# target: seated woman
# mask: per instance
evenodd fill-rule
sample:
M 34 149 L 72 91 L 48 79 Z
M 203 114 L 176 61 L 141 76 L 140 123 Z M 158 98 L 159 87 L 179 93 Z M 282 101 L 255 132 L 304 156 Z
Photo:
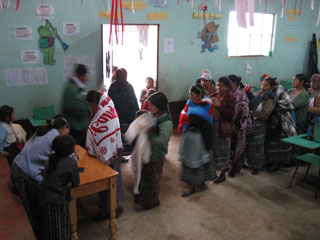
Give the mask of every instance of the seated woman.
M 213 137 L 213 158 L 216 164 L 216 169 L 221 171 L 220 176 L 213 182 L 220 183 L 226 180 L 225 173 L 227 171 L 230 169 L 230 162 L 231 140 L 232 135 L 234 131 L 234 122 L 233 124 L 235 113 L 235 99 L 231 93 L 230 95 L 230 81 L 228 77 L 225 76 L 218 79 L 217 88 L 217 92 L 210 96 L 212 100 L 215 109 L 213 115 L 213 125 L 212 129 Z
M 53 121 L 51 120 L 47 120 L 47 125 L 39 128 L 31 138 L 27 142 L 21 151 L 13 161 L 11 172 L 12 181 L 17 193 L 20 197 L 36 237 L 39 237 L 39 229 L 38 198 L 40 186 L 43 179 L 45 168 L 47 165 L 49 156 L 51 153 L 51 145 L 54 138 L 59 135 L 64 135 L 69 133 L 69 123 L 63 118 L 57 118 Z
M 90 124 L 87 132 L 87 136 L 86 140 L 88 153 L 107 165 L 108 165 L 119 173 L 116 178 L 117 196 L 117 214 L 120 214 L 123 210 L 121 206 L 123 201 L 122 177 L 120 165 L 121 153 L 123 149 L 122 145 L 120 127 L 119 119 L 112 100 L 106 93 L 101 93 L 95 90 L 87 92 L 86 100 L 90 108 L 92 116 Z M 96 218 L 101 219 L 109 217 L 109 211 L 107 191 L 103 191 L 98 193 L 101 207 L 102 207 L 102 213 Z
M 180 160 L 182 163 L 182 170 L 181 179 L 185 184 L 186 187 L 181 195 L 183 197 L 187 197 L 194 193 L 197 190 L 202 190 L 206 188 L 205 181 L 212 180 L 216 177 L 216 174 L 214 164 L 212 157 L 212 140 L 211 127 L 213 119 L 213 106 L 209 98 L 204 98 L 206 92 L 204 88 L 201 84 L 195 84 L 190 86 L 189 95 L 189 99 L 187 102 L 185 107 L 180 115 L 179 132 L 183 132 L 183 133 L 180 145 Z
M 294 107 L 295 114 L 296 120 L 297 133 L 300 134 L 304 133 L 306 130 L 306 125 L 308 109 L 309 94 L 307 90 L 307 79 L 305 75 L 301 73 L 302 74 L 296 74 L 293 78 L 293 88 L 289 90 L 288 89 L 288 94 L 292 103 Z
M 309 109 L 308 107 L 309 118 L 308 125 L 309 123 L 308 132 L 312 138 L 313 136 L 314 138 L 316 129 L 319 127 L 320 123 L 320 117 L 319 119 L 320 113 L 320 74 L 313 74 L 310 80 L 311 84 L 311 97 L 309 101 Z

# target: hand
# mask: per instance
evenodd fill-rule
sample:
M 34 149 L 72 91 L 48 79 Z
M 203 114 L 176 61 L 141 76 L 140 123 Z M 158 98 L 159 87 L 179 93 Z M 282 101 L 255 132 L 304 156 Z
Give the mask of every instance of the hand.
M 218 97 L 215 97 L 211 98 L 214 108 L 215 107 L 219 107 L 221 102 L 220 99 L 216 98 Z
M 79 161 L 80 157 L 77 153 L 73 153 L 71 156 L 74 158 L 78 161 Z

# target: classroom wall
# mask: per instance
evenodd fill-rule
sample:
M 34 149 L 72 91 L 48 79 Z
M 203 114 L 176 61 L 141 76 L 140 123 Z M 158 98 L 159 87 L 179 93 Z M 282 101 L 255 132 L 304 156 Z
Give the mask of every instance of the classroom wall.
M 200 53 L 202 42 L 196 35 L 204 28 L 203 20 L 192 19 L 193 12 L 199 12 L 198 7 L 203 1 L 194 0 L 194 8 L 190 7 L 192 0 L 188 1 L 180 0 L 178 8 L 177 1 L 169 0 L 166 7 L 153 7 L 151 3 L 161 3 L 165 0 L 145 0 L 147 7 L 141 10 L 135 10 L 134 15 L 130 9 L 124 9 L 124 24 L 144 24 L 151 23 L 160 25 L 159 54 L 159 89 L 167 94 L 169 101 L 182 100 L 188 98 L 188 88 L 200 75 L 202 69 L 210 69 L 215 80 L 221 75 L 235 74 L 240 75 L 247 83 L 257 86 L 260 74 L 267 73 L 281 80 L 291 79 L 294 74 L 300 72 L 306 72 L 309 44 L 313 32 L 317 33 L 319 38 L 319 28 L 316 24 L 319 5 L 317 1 L 314 11 L 310 7 L 310 1 L 303 1 L 302 13 L 296 21 L 289 21 L 287 15 L 281 18 L 281 0 L 269 0 L 267 12 L 276 14 L 275 39 L 273 57 L 251 57 L 227 58 L 227 43 L 228 17 L 229 11 L 234 9 L 234 0 L 222 0 L 222 19 L 214 22 L 220 25 L 218 32 L 219 42 L 217 43 L 220 48 L 212 53 Z M 58 33 L 70 47 L 65 53 L 56 38 L 55 65 L 44 65 L 41 54 L 39 64 L 22 64 L 20 60 L 20 50 L 38 50 L 39 35 L 36 28 L 46 23 L 36 16 L 36 8 L 42 1 L 30 0 L 21 2 L 19 10 L 14 12 L 15 1 L 12 1 L 10 8 L 0 10 L 0 103 L 14 106 L 17 119 L 26 118 L 32 115 L 32 109 L 53 104 L 58 114 L 60 110 L 60 102 L 64 81 L 64 56 L 94 56 L 95 66 L 92 70 L 87 90 L 94 89 L 99 85 L 102 76 L 101 63 L 101 24 L 109 23 L 109 19 L 99 17 L 99 12 L 107 9 L 107 0 L 54 0 L 47 0 L 44 4 L 54 4 L 55 18 L 49 20 L 58 29 Z M 6 86 L 5 69 L 11 68 L 46 68 L 48 76 L 48 84 L 44 85 L 20 86 Z M 32 26 L 32 40 L 13 40 L 12 28 L 20 26 Z M 62 30 L 63 22 L 74 22 L 80 24 L 80 33 L 75 36 L 64 36 Z M 162 20 L 148 20 L 146 15 L 151 12 L 163 12 L 168 15 L 168 19 Z M 167 37 L 174 39 L 174 53 L 164 53 L 164 41 Z M 219 9 L 215 9 L 215 0 L 207 0 L 208 13 L 219 13 Z M 295 35 L 297 42 L 285 42 L 284 37 L 289 34 Z M 264 5 L 260 7 L 260 0 L 255 0 L 256 12 L 264 12 Z M 295 0 L 287 0 L 286 9 L 294 9 Z M 252 68 L 252 73 L 246 73 L 246 66 L 247 62 Z M 130 41 L 124 35 L 124 41 Z

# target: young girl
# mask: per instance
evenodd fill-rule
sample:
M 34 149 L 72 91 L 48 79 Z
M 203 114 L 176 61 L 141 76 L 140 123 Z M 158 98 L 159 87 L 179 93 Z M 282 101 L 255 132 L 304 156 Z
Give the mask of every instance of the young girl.
M 143 102 L 142 101 L 141 110 L 150 111 L 150 102 L 148 98 L 149 98 L 149 96 L 158 91 L 154 88 L 151 88 L 147 90 L 146 96 Z
M 167 104 L 168 102 L 166 96 L 161 92 L 156 92 L 149 97 L 150 104 L 150 110 L 153 115 L 157 118 L 157 123 L 155 127 L 149 130 L 148 135 L 151 146 L 151 153 L 150 162 L 142 166 L 141 178 L 139 186 L 139 194 L 135 196 L 135 203 L 139 204 L 146 210 L 156 207 L 160 204 L 159 198 L 160 183 L 162 174 L 162 170 L 164 162 L 164 158 L 168 151 L 168 145 L 169 141 L 173 128 L 172 122 L 170 117 L 167 113 Z
M 12 122 L 13 122 L 15 117 L 14 110 L 11 106 L 3 105 L 0 109 L 0 155 L 5 155 L 9 164 L 10 168 L 14 159 L 19 152 L 16 135 L 12 126 Z
M 69 135 L 60 135 L 53 140 L 52 147 L 53 154 L 49 158 L 48 167 L 46 171 L 46 174 L 41 184 L 40 189 L 39 209 L 40 211 L 40 226 L 41 238 L 46 240 L 55 239 L 67 240 L 71 239 L 71 229 L 69 205 L 70 195 L 70 188 L 78 186 L 80 182 L 77 160 L 72 155 L 74 152 L 75 140 Z

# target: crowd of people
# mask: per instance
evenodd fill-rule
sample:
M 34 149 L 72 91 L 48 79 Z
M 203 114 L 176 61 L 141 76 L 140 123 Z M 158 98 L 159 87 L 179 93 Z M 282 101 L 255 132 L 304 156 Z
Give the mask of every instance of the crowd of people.
M 46 125 L 39 128 L 27 142 L 21 135 L 25 135 L 22 129 L 14 125 L 14 109 L 4 104 L 0 109 L 0 154 L 7 156 L 15 192 L 20 197 L 37 239 L 70 239 L 71 231 L 69 205 L 71 187 L 79 186 L 78 157 L 74 151 L 76 143 L 87 149 L 88 153 L 117 171 L 117 217 L 122 213 L 123 193 L 122 185 L 121 162 L 127 162 L 130 154 L 135 173 L 134 202 L 143 209 L 148 210 L 160 206 L 159 193 L 163 167 L 173 126 L 167 107 L 168 99 L 164 93 L 156 90 L 152 77 L 146 78 L 146 88 L 142 90 L 140 98 L 140 108 L 132 86 L 127 80 L 127 71 L 123 68 L 115 68 L 113 75 L 114 80 L 107 93 L 103 91 L 93 90 L 86 92 L 85 87 L 88 80 L 88 68 L 79 63 L 75 69 L 74 76 L 67 82 L 62 101 L 62 115 L 47 121 Z M 180 197 L 187 197 L 198 191 L 206 190 L 208 180 L 218 184 L 224 182 L 228 175 L 233 178 L 245 167 L 250 168 L 252 174 L 256 175 L 264 165 L 270 171 L 275 171 L 282 167 L 290 166 L 296 162 L 294 156 L 299 151 L 279 139 L 307 132 L 313 137 L 320 122 L 320 74 L 314 74 L 309 81 L 304 74 L 298 74 L 293 77 L 293 88 L 286 91 L 276 79 L 266 74 L 260 76 L 261 90 L 256 92 L 237 75 L 222 76 L 215 82 L 212 77 L 210 71 L 205 69 L 198 80 L 189 87 L 189 98 L 180 115 L 178 130 L 182 135 L 180 146 L 181 176 L 184 187 Z M 106 219 L 109 215 L 107 190 L 98 193 L 101 210 L 96 219 Z

